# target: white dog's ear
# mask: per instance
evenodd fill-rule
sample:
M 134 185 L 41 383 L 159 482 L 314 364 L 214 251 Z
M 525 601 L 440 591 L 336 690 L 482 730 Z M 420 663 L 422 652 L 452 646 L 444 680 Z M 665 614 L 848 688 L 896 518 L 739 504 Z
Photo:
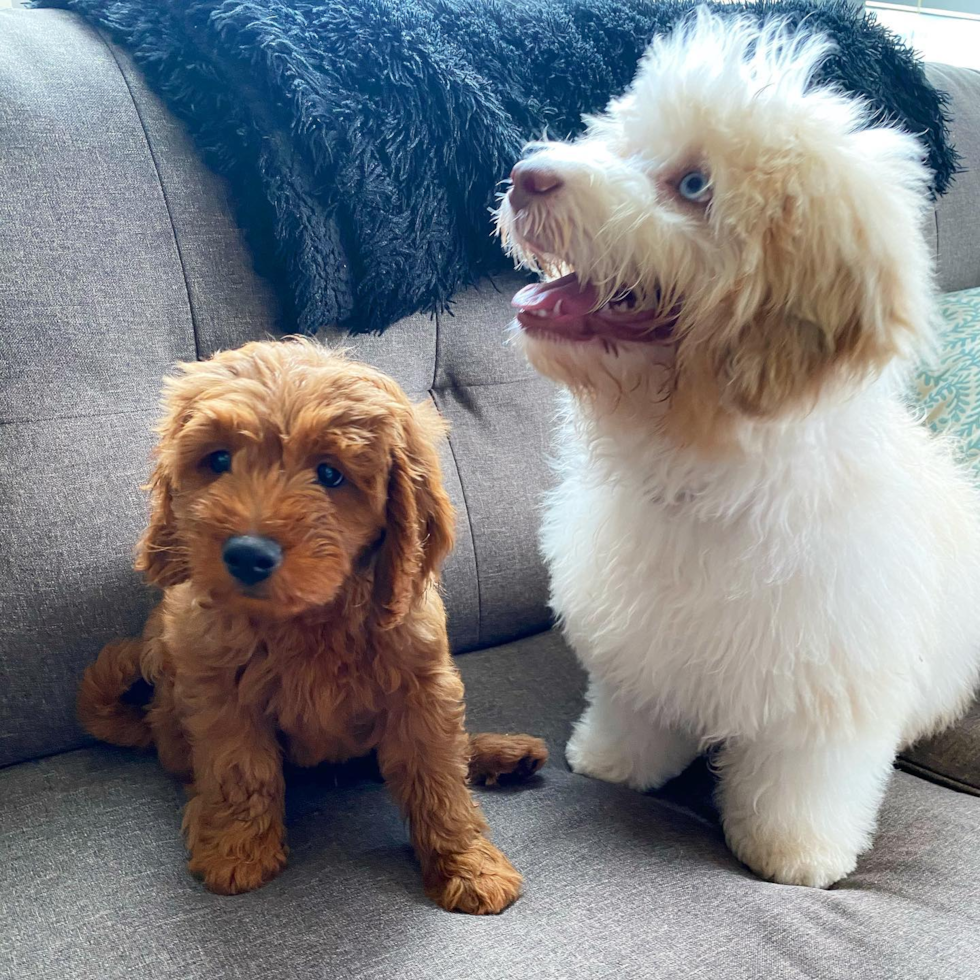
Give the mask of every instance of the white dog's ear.
M 781 306 L 775 298 L 768 299 L 752 319 L 745 323 L 729 343 L 719 350 L 716 365 L 723 402 L 743 414 L 759 417 L 775 417 L 788 407 L 813 400 L 831 378 L 846 373 L 854 374 L 880 367 L 894 356 L 896 349 L 887 332 L 865 321 L 856 306 L 856 283 L 843 271 L 835 288 L 838 294 L 812 310 L 812 317 L 805 317 Z
M 712 365 L 724 402 L 743 414 L 773 418 L 789 406 L 813 401 L 828 381 L 860 376 L 879 369 L 895 357 L 907 355 L 918 341 L 928 338 L 932 320 L 933 256 L 925 235 L 928 176 L 917 141 L 893 129 L 878 128 L 851 133 L 843 147 L 833 193 L 807 196 L 787 202 L 781 219 L 771 224 L 760 250 L 761 275 L 751 304 L 738 295 L 732 298 L 733 317 L 716 332 Z

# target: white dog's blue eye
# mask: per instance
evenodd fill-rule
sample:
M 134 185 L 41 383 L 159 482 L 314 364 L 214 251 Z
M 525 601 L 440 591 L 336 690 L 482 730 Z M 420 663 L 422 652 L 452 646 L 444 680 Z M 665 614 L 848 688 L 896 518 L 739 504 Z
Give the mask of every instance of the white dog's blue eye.
M 678 193 L 684 198 L 695 203 L 705 203 L 710 199 L 711 193 L 710 183 L 707 175 L 700 171 L 695 170 L 687 173 L 681 178 L 677 186 Z

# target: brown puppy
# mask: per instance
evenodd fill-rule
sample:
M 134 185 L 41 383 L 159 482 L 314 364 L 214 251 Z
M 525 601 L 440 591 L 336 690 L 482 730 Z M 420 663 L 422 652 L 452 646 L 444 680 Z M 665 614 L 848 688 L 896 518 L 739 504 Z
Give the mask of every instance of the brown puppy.
M 408 820 L 428 895 L 444 908 L 478 914 L 500 912 L 519 896 L 521 876 L 484 835 L 486 823 L 468 788 L 468 773 L 490 782 L 505 774 L 530 775 L 548 756 L 543 742 L 529 736 L 465 735 L 462 684 L 450 655 L 437 572 L 452 545 L 454 521 L 434 446 L 446 427 L 431 404 L 413 405 L 393 381 L 377 371 L 309 342 L 252 343 L 201 363 L 183 364 L 181 376 L 167 381 L 151 488 L 151 522 L 140 543 L 136 567 L 165 592 L 140 638 L 110 642 L 84 676 L 78 700 L 80 720 L 94 736 L 120 745 L 155 747 L 164 767 L 188 780 L 190 797 L 183 823 L 192 870 L 213 891 L 231 894 L 258 888 L 285 865 L 282 756 L 304 767 L 376 752 L 381 772 Z M 153 698 L 145 712 L 122 699 L 139 677 L 154 685 Z

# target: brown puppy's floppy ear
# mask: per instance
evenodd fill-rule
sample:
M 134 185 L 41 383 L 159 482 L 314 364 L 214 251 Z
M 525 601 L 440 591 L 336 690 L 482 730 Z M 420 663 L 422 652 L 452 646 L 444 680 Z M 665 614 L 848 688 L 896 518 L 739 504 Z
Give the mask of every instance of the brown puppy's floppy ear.
M 391 628 L 402 622 L 452 548 L 455 522 L 454 510 L 442 483 L 441 468 L 436 448 L 437 440 L 444 437 L 447 427 L 430 401 L 414 405 L 404 424 L 402 441 L 393 448 L 388 487 L 385 537 L 376 562 L 375 579 L 376 598 L 381 608 L 380 623 L 385 628 Z
M 138 542 L 135 569 L 143 574 L 149 583 L 164 588 L 178 584 L 188 578 L 188 570 L 179 541 L 172 507 L 173 485 L 168 472 L 157 451 L 157 461 L 149 482 L 145 488 L 150 492 L 150 523 Z
M 201 373 L 203 365 L 192 362 L 178 365 L 183 376 L 172 378 L 165 378 L 162 403 L 164 412 L 156 427 L 158 441 L 152 453 L 154 467 L 148 483 L 143 489 L 150 492 L 150 513 L 149 524 L 137 544 L 135 569 L 143 574 L 149 583 L 164 589 L 187 580 L 189 573 L 185 557 L 185 550 L 180 543 L 173 508 L 174 480 L 174 466 L 173 457 L 177 435 L 190 418 L 190 407 L 195 390 L 192 386 L 195 374 Z

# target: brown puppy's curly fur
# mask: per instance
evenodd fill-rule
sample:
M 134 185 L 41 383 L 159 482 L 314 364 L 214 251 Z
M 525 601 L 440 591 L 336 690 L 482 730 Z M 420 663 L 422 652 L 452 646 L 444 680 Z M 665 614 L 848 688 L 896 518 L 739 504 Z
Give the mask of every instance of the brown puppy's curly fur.
M 453 511 L 443 488 L 435 444 L 445 425 L 430 404 L 412 405 L 391 378 L 310 342 L 253 343 L 203 362 L 182 365 L 182 376 L 168 380 L 151 489 L 152 518 L 139 546 L 137 568 L 165 592 L 140 638 L 110 642 L 84 676 L 78 700 L 80 718 L 92 735 L 117 744 L 155 748 L 164 767 L 189 781 L 189 798 L 183 822 L 192 871 L 213 891 L 231 894 L 258 888 L 285 865 L 282 754 L 298 765 L 338 762 L 376 750 L 381 771 L 409 822 L 427 893 L 444 908 L 478 914 L 500 912 L 519 896 L 521 876 L 484 835 L 486 823 L 467 786 L 468 775 L 487 781 L 535 772 L 548 756 L 542 741 L 526 736 L 478 735 L 469 740 L 463 728 L 463 688 L 449 652 L 444 609 L 436 584 L 439 566 L 453 545 Z M 274 539 L 282 547 L 282 563 L 265 581 L 246 587 L 230 574 L 221 553 L 228 538 L 248 534 Z M 128 704 L 123 695 L 141 677 L 154 686 L 147 710 Z M 322 462 L 345 475 L 343 484 L 328 489 L 316 479 Z M 213 473 L 214 453 L 230 453 L 230 470 Z

